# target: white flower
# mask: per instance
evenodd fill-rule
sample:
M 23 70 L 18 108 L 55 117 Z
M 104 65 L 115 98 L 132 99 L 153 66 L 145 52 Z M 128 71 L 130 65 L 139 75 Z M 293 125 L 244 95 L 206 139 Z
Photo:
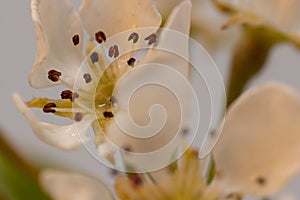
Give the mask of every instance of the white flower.
M 229 108 L 219 142 L 215 147 L 213 153 L 217 169 L 216 180 L 221 186 L 229 192 L 251 195 L 266 196 L 275 193 L 285 185 L 300 169 L 300 161 L 298 158 L 300 154 L 300 97 L 295 91 L 284 85 L 277 83 L 270 83 L 255 89 L 253 89 L 246 92 L 237 100 Z
M 283 35 L 289 39 L 291 39 L 298 44 L 300 40 L 300 23 L 298 19 L 300 11 L 300 2 L 297 0 L 216 0 L 221 6 L 230 9 L 234 14 L 232 18 L 223 26 L 226 27 L 236 24 L 244 23 L 253 25 L 257 26 L 262 25 L 276 30 Z
M 37 43 L 37 51 L 35 63 L 29 76 L 30 85 L 35 88 L 42 88 L 61 84 L 68 89 L 61 92 L 61 99 L 35 98 L 25 104 L 19 94 L 14 94 L 13 98 L 17 108 L 26 118 L 32 127 L 35 134 L 43 141 L 48 144 L 64 150 L 70 150 L 80 148 L 83 140 L 88 140 L 85 133 L 91 124 L 95 134 L 95 142 L 100 152 L 111 161 L 111 148 L 107 144 L 101 145 L 105 142 L 104 133 L 109 132 L 115 135 L 120 131 L 115 129 L 115 124 L 111 118 L 115 117 L 113 112 L 115 102 L 112 93 L 117 81 L 136 64 L 142 64 L 150 61 L 170 65 L 188 77 L 188 68 L 176 59 L 169 59 L 168 55 L 162 55 L 154 51 L 144 55 L 143 50 L 135 52 L 141 46 L 150 47 L 156 42 L 158 46 L 164 43 L 164 39 L 169 37 L 163 32 L 158 35 L 152 32 L 142 31 L 137 33 L 133 31 L 119 44 L 109 46 L 109 37 L 126 30 L 134 28 L 152 27 L 152 31 L 156 32 L 161 22 L 161 17 L 153 6 L 150 0 L 134 0 L 129 2 L 120 0 L 84 0 L 78 14 L 68 0 L 31 0 L 32 17 L 36 27 Z M 190 26 L 190 14 L 191 2 L 187 0 L 181 3 L 170 15 L 165 27 L 188 35 Z M 39 121 L 30 110 L 31 106 L 41 108 L 45 113 L 49 113 L 76 120 L 66 127 Z M 84 62 L 83 43 L 83 24 L 93 41 L 88 41 L 87 47 L 88 57 Z M 134 103 L 138 105 L 147 101 L 154 92 L 150 90 L 143 98 Z M 177 47 L 188 49 L 188 40 L 178 41 Z M 169 104 L 169 96 L 160 96 L 158 91 L 156 97 Z M 133 111 L 138 115 L 145 115 L 142 107 Z M 124 55 L 125 49 L 130 49 L 134 52 Z M 81 66 L 86 66 L 86 72 L 82 75 Z M 130 139 L 118 138 L 119 141 L 124 143 Z M 99 48 L 94 48 L 97 43 L 101 44 Z M 111 65 L 103 71 L 107 64 Z

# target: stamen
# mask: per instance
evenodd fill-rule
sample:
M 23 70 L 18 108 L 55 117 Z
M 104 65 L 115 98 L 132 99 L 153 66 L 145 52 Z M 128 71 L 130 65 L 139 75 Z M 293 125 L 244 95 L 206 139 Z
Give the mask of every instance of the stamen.
M 97 52 L 93 52 L 90 56 L 91 61 L 93 64 L 99 61 L 99 56 Z
M 65 90 L 61 92 L 61 98 L 64 99 L 69 99 L 73 102 L 75 99 L 79 97 L 78 93 L 74 93 L 70 90 Z
M 86 74 L 83 75 L 83 79 L 84 78 L 86 83 L 90 83 L 92 80 L 91 75 L 86 73 Z
M 108 54 L 110 57 L 114 57 L 115 58 L 119 56 L 119 50 L 117 45 L 113 45 L 115 46 L 110 47 Z
M 100 44 L 104 41 L 105 43 L 106 39 L 106 35 L 103 33 L 105 32 L 99 31 L 96 33 L 95 32 L 95 37 L 96 41 Z
M 51 70 L 49 71 L 48 72 L 48 79 L 49 79 L 54 82 L 58 82 L 59 81 L 59 77 L 63 74 L 62 73 L 55 70 Z
M 134 67 L 134 66 L 136 59 L 134 58 L 130 58 L 127 62 L 128 65 L 132 67 Z
M 72 37 L 72 41 L 75 47 L 76 46 L 79 44 L 79 36 L 80 35 L 76 34 Z
M 148 41 L 148 45 L 152 45 L 152 44 L 157 42 L 157 34 L 155 33 L 153 33 L 144 39 L 147 41 Z
M 134 32 L 129 36 L 128 41 L 134 40 L 133 41 L 133 43 L 136 43 L 138 41 L 139 37 L 139 35 L 135 32 Z
M 114 117 L 113 113 L 108 111 L 104 111 L 106 112 L 103 112 L 103 116 L 106 118 L 110 118 Z
M 55 113 L 56 112 L 55 109 L 52 109 L 56 107 L 56 104 L 54 103 L 46 103 L 48 104 L 44 105 L 43 110 L 43 112 L 48 113 Z
M 74 119 L 77 123 L 78 122 L 82 120 L 83 116 L 83 114 L 81 113 L 76 113 Z

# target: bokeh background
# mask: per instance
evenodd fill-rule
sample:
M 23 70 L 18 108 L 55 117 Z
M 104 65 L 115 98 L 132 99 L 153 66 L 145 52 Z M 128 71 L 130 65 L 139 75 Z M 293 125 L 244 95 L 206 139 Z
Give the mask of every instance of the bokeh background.
M 14 0 L 3 0 L 0 9 L 0 25 L 1 29 L 0 46 L 1 75 L 0 80 L 0 124 L 1 130 L 5 133 L 5 137 L 16 150 L 29 161 L 40 166 L 56 167 L 75 170 L 87 173 L 98 177 L 102 179 L 107 183 L 112 184 L 111 174 L 111 170 L 102 165 L 91 156 L 84 149 L 72 152 L 63 152 L 45 144 L 35 137 L 29 125 L 21 114 L 17 112 L 11 100 L 11 96 L 13 92 L 18 92 L 26 99 L 30 99 L 37 91 L 29 87 L 27 82 L 28 74 L 34 61 L 36 48 L 36 44 L 35 33 L 30 11 L 30 0 L 24 0 L 20 1 Z M 296 49 L 293 45 L 286 43 L 277 46 L 273 49 L 270 58 L 262 72 L 254 79 L 250 83 L 248 87 L 259 85 L 270 80 L 276 80 L 284 82 L 292 86 L 300 91 L 300 50 Z M 223 35 L 228 39 L 220 45 L 217 45 L 210 51 L 226 83 L 228 75 L 230 57 L 232 48 L 235 40 L 238 36 L 238 30 L 231 31 L 231 33 L 221 33 L 221 29 L 217 28 L 220 32 L 219 36 Z M 300 197 L 300 191 L 296 184 L 300 182 L 300 178 L 295 178 L 287 188 L 287 190 L 298 194 L 298 200 Z M 42 97 L 48 93 L 52 94 L 52 90 L 45 90 L 40 93 Z M 80 4 L 81 0 L 71 0 L 78 7 Z

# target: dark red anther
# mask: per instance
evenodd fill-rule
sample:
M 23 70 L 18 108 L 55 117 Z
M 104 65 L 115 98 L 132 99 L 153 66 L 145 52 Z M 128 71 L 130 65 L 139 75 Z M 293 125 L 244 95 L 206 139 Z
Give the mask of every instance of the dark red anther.
M 101 44 L 104 40 L 105 43 L 106 39 L 106 36 L 104 32 L 100 31 L 99 30 L 96 34 L 95 32 L 95 40 L 99 43 Z
M 83 75 L 83 79 L 84 78 L 86 83 L 90 83 L 92 80 L 91 75 L 87 73 Z
M 93 52 L 90 56 L 91 61 L 93 64 L 99 61 L 99 56 L 97 52 Z
M 127 62 L 128 65 L 132 67 L 134 67 L 134 65 L 136 61 L 136 59 L 134 58 L 130 58 Z
M 136 43 L 138 41 L 139 37 L 139 35 L 135 32 L 134 32 L 129 36 L 128 41 L 131 41 L 132 39 L 133 43 Z
M 45 104 L 43 108 L 43 112 L 48 113 L 55 113 L 56 112 L 55 109 L 52 109 L 56 107 L 56 104 L 54 103 L 48 103 L 46 104 Z
M 61 92 L 61 98 L 64 99 L 71 99 L 69 100 L 73 101 L 80 96 L 76 93 L 74 93 L 70 90 L 65 90 Z
M 54 82 L 58 82 L 59 81 L 59 77 L 63 74 L 62 73 L 55 70 L 51 70 L 49 71 L 48 72 L 48 79 L 49 79 Z
M 153 33 L 151 34 L 144 39 L 147 41 L 148 41 L 148 45 L 152 45 L 152 44 L 157 42 L 157 34 L 155 33 Z
M 113 113 L 108 111 L 104 111 L 106 112 L 103 112 L 103 116 L 106 118 L 110 118 L 114 117 Z
M 76 46 L 79 44 L 80 39 L 78 34 L 76 34 L 72 37 L 72 41 L 75 47 Z

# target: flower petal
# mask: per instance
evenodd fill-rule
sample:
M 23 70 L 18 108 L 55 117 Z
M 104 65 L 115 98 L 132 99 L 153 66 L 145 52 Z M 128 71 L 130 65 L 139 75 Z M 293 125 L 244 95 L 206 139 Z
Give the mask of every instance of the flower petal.
M 67 82 L 72 83 L 77 71 L 80 66 L 82 59 L 82 53 L 81 55 L 82 46 L 83 30 L 79 15 L 74 9 L 68 0 L 32 0 L 31 3 L 32 18 L 35 25 L 37 41 L 37 50 L 35 62 L 29 76 L 30 85 L 35 88 L 39 88 L 48 87 L 55 84 L 48 79 L 48 71 L 54 69 L 62 73 L 62 78 Z M 76 34 L 79 38 L 79 44 L 73 42 L 73 38 Z
M 129 1 L 119 0 L 84 0 L 80 10 L 80 14 L 87 29 L 88 33 L 92 36 L 99 31 L 103 31 L 108 37 L 126 30 L 134 28 L 149 27 L 156 27 L 160 26 L 161 22 L 161 17 L 158 12 L 154 7 L 151 0 L 133 0 Z
M 80 148 L 82 146 L 82 142 L 86 139 L 84 136 L 79 137 L 79 134 L 86 132 L 91 122 L 91 120 L 83 118 L 83 120 L 69 125 L 63 126 L 56 125 L 38 121 L 34 115 L 31 111 L 26 105 L 23 101 L 19 94 L 13 94 L 13 99 L 14 103 L 18 110 L 18 111 L 22 113 L 30 124 L 35 134 L 39 139 L 48 144 L 60 149 L 65 150 L 72 150 Z
M 217 179 L 223 188 L 227 188 L 230 192 L 235 192 L 252 195 L 269 195 L 276 192 L 292 177 L 300 170 L 300 161 L 298 158 L 300 154 L 300 98 L 293 90 L 286 86 L 278 83 L 269 83 L 259 88 L 248 91 L 231 106 L 228 112 L 219 142 L 215 147 L 213 154 L 216 162 L 217 172 Z
M 296 33 L 300 34 L 300 24 L 298 19 L 300 12 L 300 2 L 296 0 L 254 0 L 250 1 L 238 0 L 234 1 L 228 0 L 218 0 L 219 2 L 224 3 L 234 8 L 239 12 L 246 13 L 250 13 L 262 18 L 270 25 L 274 27 L 283 32 Z
M 50 194 L 53 199 L 58 200 L 64 200 L 68 199 L 77 200 L 95 200 L 99 199 L 104 200 L 112 200 L 114 199 L 108 188 L 101 182 L 91 177 L 76 173 L 49 169 L 45 169 L 40 174 L 40 181 L 44 189 Z

